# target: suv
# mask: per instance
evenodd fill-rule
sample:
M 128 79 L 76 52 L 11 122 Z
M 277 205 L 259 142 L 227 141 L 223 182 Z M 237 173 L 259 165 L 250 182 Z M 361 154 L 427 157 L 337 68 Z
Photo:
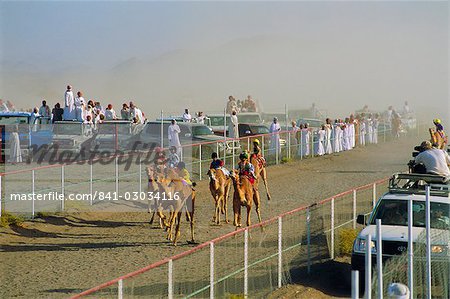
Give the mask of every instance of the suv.
M 205 124 L 212 129 L 213 133 L 223 137 L 224 125 L 224 114 L 208 114 L 205 120 Z M 238 119 L 238 123 L 261 124 L 263 121 L 260 114 L 255 112 L 243 112 L 237 114 Z M 225 129 L 228 137 L 228 128 L 231 121 L 229 113 L 226 116 L 226 124 Z
M 408 247 L 408 201 L 413 201 L 413 235 L 415 247 L 424 241 L 418 238 L 425 230 L 425 185 L 432 187 L 430 192 L 431 228 L 432 235 L 441 236 L 432 242 L 432 262 L 449 262 L 450 253 L 448 240 L 450 240 L 450 200 L 449 196 L 450 186 L 450 178 L 441 176 L 424 174 L 411 174 L 394 174 L 389 183 L 389 191 L 380 198 L 370 215 L 366 226 L 358 235 L 354 242 L 351 259 L 352 269 L 360 271 L 360 275 L 364 275 L 365 269 L 365 247 L 366 237 L 369 233 L 373 236 L 372 243 L 372 264 L 376 265 L 376 251 L 378 247 L 376 243 L 376 219 L 382 219 L 382 247 L 383 261 L 406 252 Z M 358 215 L 357 223 L 366 225 L 365 215 Z
M 97 124 L 96 128 L 95 137 L 91 146 L 91 150 L 97 152 L 108 152 L 123 151 L 128 149 L 128 145 L 133 136 L 138 134 L 143 129 L 144 125 L 140 124 L 134 124 L 130 121 L 124 120 L 109 120 L 102 123 Z
M 179 138 L 182 145 L 195 144 L 205 142 L 212 142 L 202 146 L 202 157 L 209 159 L 212 152 L 216 151 L 216 142 L 218 142 L 219 151 L 223 151 L 224 144 L 223 142 L 224 138 L 220 136 L 214 135 L 210 128 L 206 125 L 195 123 L 185 123 L 181 122 L 176 124 L 178 124 L 180 128 Z M 160 145 L 161 141 L 161 123 L 163 126 L 164 145 L 167 146 L 168 142 L 167 135 L 170 122 L 147 122 L 141 132 L 128 142 L 128 147 L 131 148 L 135 142 L 139 141 L 143 143 L 150 143 Z M 233 149 L 236 151 L 240 151 L 240 144 L 238 140 L 226 139 L 226 150 L 227 154 L 232 153 Z M 198 146 L 193 149 L 193 155 L 198 157 Z
M 244 137 L 253 136 L 257 135 L 269 134 L 270 132 L 266 125 L 262 124 L 257 124 L 239 123 L 238 126 L 239 133 L 239 137 Z M 284 139 L 280 138 L 280 146 L 286 146 L 286 139 Z M 270 137 L 266 137 L 267 142 L 270 142 Z M 257 138 L 261 141 L 262 138 L 259 135 Z

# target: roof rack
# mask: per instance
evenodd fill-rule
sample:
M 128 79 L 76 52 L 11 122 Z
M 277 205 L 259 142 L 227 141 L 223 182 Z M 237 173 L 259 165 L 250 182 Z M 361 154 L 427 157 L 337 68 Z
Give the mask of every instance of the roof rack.
M 425 186 L 430 186 L 430 195 L 439 196 L 450 197 L 450 176 L 444 176 L 428 174 L 406 173 L 397 173 L 392 176 L 389 181 L 389 190 L 391 193 L 414 194 L 425 194 Z

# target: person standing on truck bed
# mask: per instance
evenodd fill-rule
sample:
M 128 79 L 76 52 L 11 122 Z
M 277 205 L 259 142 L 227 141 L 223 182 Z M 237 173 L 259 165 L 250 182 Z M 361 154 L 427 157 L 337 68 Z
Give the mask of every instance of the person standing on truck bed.
M 424 141 L 420 144 L 424 151 L 419 154 L 415 157 L 415 164 L 423 163 L 426 169 L 426 173 L 446 176 L 450 176 L 450 172 L 449 168 L 450 162 L 450 157 L 446 151 L 439 149 L 433 148 L 430 141 Z

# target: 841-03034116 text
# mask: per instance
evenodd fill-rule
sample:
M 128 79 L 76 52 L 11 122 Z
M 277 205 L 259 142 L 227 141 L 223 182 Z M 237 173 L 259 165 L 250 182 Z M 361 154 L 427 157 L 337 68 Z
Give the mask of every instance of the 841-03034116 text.
M 94 199 L 99 200 L 123 200 L 136 201 L 140 200 L 144 201 L 149 200 L 176 201 L 181 199 L 179 192 L 125 192 L 120 194 L 114 191 L 106 192 L 96 191 L 92 193 L 75 193 L 63 194 L 59 192 L 37 193 L 16 193 L 10 194 L 10 200 L 13 201 L 36 200 L 41 201 L 68 200 L 76 200 L 81 201 Z

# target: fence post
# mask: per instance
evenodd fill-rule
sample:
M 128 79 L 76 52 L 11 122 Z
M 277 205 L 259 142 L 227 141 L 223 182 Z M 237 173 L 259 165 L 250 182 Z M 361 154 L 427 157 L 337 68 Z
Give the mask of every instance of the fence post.
M 304 133 L 301 129 L 300 134 L 300 160 L 304 159 L 303 158 L 303 133 Z
M 426 282 L 427 288 L 427 294 L 426 298 L 431 299 L 431 286 L 432 288 L 431 279 L 431 273 L 432 275 L 431 268 L 431 236 L 430 217 L 431 219 L 430 210 L 430 185 L 425 185 L 426 195 L 425 215 L 426 217 L 425 221 L 426 233 L 426 275 L 425 275 L 427 283 Z
M 414 298 L 414 277 L 413 272 L 414 274 L 413 265 L 413 254 L 414 256 L 413 249 L 413 201 L 409 199 L 408 204 L 408 287 L 410 291 L 410 298 Z
M 94 191 L 93 180 L 93 170 L 92 161 L 90 161 L 89 166 L 89 192 L 91 195 L 91 207 L 94 200 L 93 196 Z
M 233 140 L 232 153 L 232 169 L 235 169 L 235 147 L 234 149 L 235 144 Z
M 199 147 L 199 180 L 202 180 L 202 145 L 200 142 Z
M 280 217 L 278 217 L 278 288 L 281 288 L 282 284 L 282 218 Z
M 331 200 L 331 258 L 333 261 L 334 257 L 334 241 L 335 237 L 334 228 L 335 208 L 334 210 L 335 203 L 335 199 L 333 197 Z
M 214 242 L 210 242 L 210 298 L 213 299 L 214 297 Z
M 377 245 L 376 249 L 377 255 L 377 265 L 378 285 L 378 294 L 377 298 L 379 299 L 383 299 L 383 289 L 384 291 L 383 282 L 382 259 L 382 239 L 381 235 L 382 235 L 381 219 L 376 219 L 377 233 Z
M 307 273 L 310 274 L 311 270 L 311 245 L 310 226 L 310 207 L 308 207 L 307 210 L 306 223 L 307 221 Z
M 123 299 L 123 281 L 121 278 L 118 282 L 118 299 Z
M 357 204 L 356 199 L 357 201 L 356 196 L 356 189 L 354 189 L 353 192 L 353 229 L 356 229 L 356 223 L 357 213 L 356 202 Z
M 35 213 L 35 171 L 33 168 L 32 173 L 32 219 L 34 219 Z
M 264 155 L 265 145 L 264 138 L 265 140 L 264 135 L 262 135 L 261 138 L 262 142 L 261 140 L 262 146 L 262 155 Z
M 279 151 L 280 143 L 279 138 L 278 141 L 278 145 L 276 141 L 275 143 L 275 151 L 276 165 L 280 164 L 279 163 Z M 278 132 L 275 134 L 280 134 Z M 278 135 L 278 138 L 281 136 Z
M 288 145 L 287 147 L 288 159 L 292 158 L 291 157 L 291 133 L 292 132 L 288 131 Z
M 373 186 L 372 202 L 372 208 L 374 208 L 376 203 L 377 194 L 376 193 L 376 183 L 374 183 Z
M 139 157 L 139 194 L 143 193 L 142 192 L 142 163 L 140 155 Z
M 248 228 L 246 228 L 244 232 L 244 297 L 247 298 L 248 298 Z
M 247 140 L 247 151 L 250 151 L 250 137 L 248 137 Z
M 63 198 L 63 202 L 65 198 L 64 191 L 65 193 L 64 188 L 64 165 L 65 164 L 61 165 L 61 194 L 64 196 L 62 196 Z
M 351 297 L 353 299 L 358 299 L 359 297 L 359 271 L 355 270 L 352 270 L 351 275 L 352 282 Z
M 372 277 L 371 273 L 372 269 L 372 261 L 371 252 L 372 248 L 371 247 L 372 239 L 370 234 L 369 233 L 366 237 L 366 242 L 365 267 L 365 299 L 371 299 L 372 292 L 371 285 Z
M 169 259 L 168 264 L 168 299 L 173 299 L 173 260 L 171 259 Z
M 118 158 L 116 155 L 115 162 L 115 190 L 117 198 L 116 196 L 117 199 L 119 195 L 118 196 L 119 190 L 119 175 L 118 162 Z
M 311 154 L 310 152 L 311 157 L 314 157 L 314 134 L 315 133 L 311 132 Z
M 2 176 L 0 176 L 0 218 L 2 215 Z

